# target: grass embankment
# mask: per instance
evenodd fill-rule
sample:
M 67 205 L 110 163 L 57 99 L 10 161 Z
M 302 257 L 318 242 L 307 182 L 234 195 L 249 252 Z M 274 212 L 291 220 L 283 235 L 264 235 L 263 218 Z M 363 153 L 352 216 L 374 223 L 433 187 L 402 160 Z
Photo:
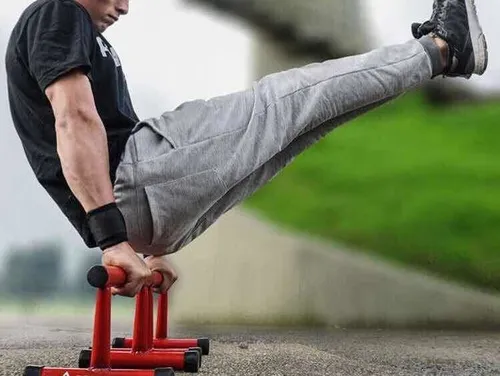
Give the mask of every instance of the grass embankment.
M 338 129 L 300 156 L 276 178 L 245 202 L 245 206 L 258 211 L 270 219 L 297 230 L 348 244 L 395 261 L 425 269 L 439 275 L 489 289 L 500 289 L 500 103 L 473 105 L 460 104 L 446 109 L 433 108 L 425 104 L 419 93 L 405 96 Z

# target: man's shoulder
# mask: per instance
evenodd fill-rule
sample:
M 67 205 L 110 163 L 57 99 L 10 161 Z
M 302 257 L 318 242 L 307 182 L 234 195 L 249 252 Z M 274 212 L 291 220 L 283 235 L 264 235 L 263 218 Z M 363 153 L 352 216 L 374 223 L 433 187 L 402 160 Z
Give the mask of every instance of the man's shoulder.
M 92 20 L 87 10 L 75 0 L 37 0 L 33 2 L 22 12 L 12 30 L 8 45 L 8 52 L 17 51 L 18 46 L 24 46 L 30 40 L 26 33 L 30 24 L 39 22 L 37 18 L 48 27 L 57 24 L 57 18 L 66 21 L 66 23 L 81 17 L 84 22 L 88 22 L 89 30 L 92 30 Z M 38 25 L 30 32 L 41 32 L 40 28 Z
M 18 21 L 18 26 L 26 24 L 32 17 L 37 15 L 45 10 L 58 8 L 62 10 L 67 9 L 74 9 L 78 10 L 87 17 L 90 22 L 91 20 L 90 16 L 85 8 L 75 0 L 36 0 L 29 5 L 22 13 Z

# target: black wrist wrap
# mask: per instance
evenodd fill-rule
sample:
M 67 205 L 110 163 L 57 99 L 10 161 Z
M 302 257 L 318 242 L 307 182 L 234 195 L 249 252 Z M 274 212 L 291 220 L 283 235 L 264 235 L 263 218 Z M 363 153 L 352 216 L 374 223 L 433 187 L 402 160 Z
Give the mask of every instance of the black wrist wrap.
M 122 214 L 115 203 L 111 203 L 95 209 L 87 213 L 87 220 L 91 231 L 99 247 L 103 250 L 128 240 L 126 226 L 124 218 Z

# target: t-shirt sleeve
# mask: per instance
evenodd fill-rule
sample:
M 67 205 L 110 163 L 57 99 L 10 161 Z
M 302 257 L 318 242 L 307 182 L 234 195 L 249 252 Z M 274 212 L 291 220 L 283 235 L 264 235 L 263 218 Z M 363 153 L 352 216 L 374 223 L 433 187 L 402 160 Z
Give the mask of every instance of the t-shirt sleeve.
M 26 54 L 29 70 L 43 91 L 59 77 L 75 69 L 80 69 L 85 75 L 91 71 L 91 58 L 93 35 L 92 22 L 84 10 L 72 1 L 59 0 L 50 2 L 42 6 L 36 13 L 31 16 L 26 28 Z

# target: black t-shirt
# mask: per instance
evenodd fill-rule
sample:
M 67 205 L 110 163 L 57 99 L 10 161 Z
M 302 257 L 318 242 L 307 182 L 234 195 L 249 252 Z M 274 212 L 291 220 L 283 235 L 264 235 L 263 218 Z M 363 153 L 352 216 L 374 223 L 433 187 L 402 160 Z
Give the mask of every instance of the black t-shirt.
M 95 241 L 89 230 L 84 209 L 71 191 L 63 175 L 60 161 L 57 152 L 55 120 L 51 105 L 45 94 L 45 89 L 58 78 L 72 70 L 79 69 L 89 77 L 97 109 L 106 129 L 110 159 L 110 178 L 113 183 L 122 151 L 133 127 L 139 120 L 133 108 L 120 61 L 115 51 L 93 24 L 89 14 L 84 7 L 73 0 L 38 0 L 31 4 L 22 14 L 11 35 L 6 54 L 6 63 L 9 100 L 14 125 L 22 143 L 28 161 L 40 183 L 64 213 L 89 247 L 96 247 Z

